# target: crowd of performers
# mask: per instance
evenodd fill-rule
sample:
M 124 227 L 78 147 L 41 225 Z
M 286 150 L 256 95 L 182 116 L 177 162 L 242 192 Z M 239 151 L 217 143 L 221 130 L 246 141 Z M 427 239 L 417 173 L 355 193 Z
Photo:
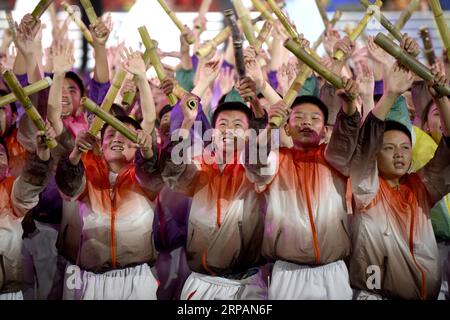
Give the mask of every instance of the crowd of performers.
M 310 68 L 290 106 L 283 100 L 298 74 L 309 68 L 282 45 L 289 36 L 279 22 L 275 20 L 267 50 L 248 46 L 243 49 L 244 75 L 237 68 L 237 57 L 231 36 L 223 52 L 214 48 L 200 59 L 194 54 L 201 45 L 199 38 L 207 23 L 203 15 L 195 19 L 192 29 L 185 27 L 180 37 L 180 52 L 157 52 L 160 59 L 170 55 L 180 58 L 177 68 L 164 67 L 165 79 L 148 79 L 145 55 L 121 44 L 106 44 L 112 28 L 110 16 L 100 17 L 89 26 L 95 62 L 94 72 L 83 78 L 73 70 L 74 48 L 67 35 L 68 20 L 52 26 L 53 43 L 43 51 L 40 20 L 28 13 L 2 38 L 0 96 L 11 94 L 7 74 L 15 74 L 22 88 L 51 76 L 51 86 L 28 96 L 44 122 L 38 129 L 22 99 L 0 106 L 0 299 L 449 299 L 450 252 L 450 101 L 440 88 L 448 87 L 450 64 L 446 51 L 427 66 L 433 79 L 424 81 L 377 45 L 372 37 L 356 42 L 329 25 L 322 40 L 327 54 L 322 57 L 321 66 L 339 77 L 341 84 L 339 90 Z M 107 104 L 107 92 L 119 90 L 109 111 L 116 121 L 108 121 L 97 131 L 91 129 L 99 118 L 85 107 L 89 99 L 97 107 Z M 404 34 L 399 45 L 407 55 L 416 57 L 421 47 L 410 37 Z M 117 89 L 113 80 L 120 72 L 127 76 Z M 308 50 L 309 42 L 300 36 L 297 46 Z M 121 102 L 134 93 L 138 94 L 132 103 Z M 165 37 L 163 30 L 157 30 L 153 38 Z M 180 89 L 176 103 L 168 103 Z M 250 139 L 250 132 L 257 132 L 256 139 Z M 117 130 L 117 122 L 127 130 Z M 341 51 L 342 59 L 333 58 Z M 132 132 L 132 140 L 124 131 Z

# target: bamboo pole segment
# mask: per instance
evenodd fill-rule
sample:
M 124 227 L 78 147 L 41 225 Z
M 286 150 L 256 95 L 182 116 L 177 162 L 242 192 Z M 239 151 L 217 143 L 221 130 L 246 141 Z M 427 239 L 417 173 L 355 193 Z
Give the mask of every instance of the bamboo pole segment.
M 119 92 L 124 81 L 126 77 L 127 73 L 125 70 L 119 70 L 115 75 L 110 87 L 100 107 L 100 108 L 106 112 L 109 112 L 114 102 L 116 97 Z M 95 137 L 102 128 L 105 122 L 97 116 L 92 123 L 89 129 L 89 133 Z
M 311 69 L 305 65 L 298 72 L 293 82 L 288 90 L 284 96 L 283 101 L 288 108 L 290 108 L 294 102 L 301 88 L 311 73 Z M 280 128 L 282 119 L 279 117 L 272 117 L 270 120 L 271 127 L 276 128 Z
M 31 14 L 35 19 L 35 20 L 39 20 L 40 18 L 50 5 L 53 1 L 54 0 L 40 0 L 39 2 L 34 9 Z
M 142 27 L 138 28 L 142 41 L 148 53 L 151 62 L 156 72 L 158 77 L 161 82 L 166 78 L 166 73 L 157 53 L 157 42 L 151 39 L 151 38 L 146 27 L 142 26 Z M 177 97 L 172 94 L 168 95 L 169 102 L 173 107 L 177 102 Z
M 83 7 L 85 11 L 88 18 L 90 24 L 93 25 L 96 23 L 98 18 L 90 0 L 80 0 L 81 4 Z
M 12 71 L 6 70 L 3 74 L 3 78 L 6 83 L 10 89 L 24 108 L 27 114 L 30 118 L 38 130 L 45 131 L 46 124 L 28 96 L 25 91 L 20 85 L 18 80 Z M 45 142 L 50 149 L 55 148 L 58 144 L 55 139 L 51 139 L 45 138 Z
M 394 38 L 400 42 L 402 38 L 402 33 L 381 13 L 373 15 L 378 19 L 385 29 L 391 33 Z M 359 0 L 362 5 L 367 9 L 371 6 L 373 6 L 373 3 L 371 3 L 367 0 Z
M 99 118 L 119 132 L 125 137 L 134 143 L 138 142 L 136 130 L 130 128 L 111 114 L 103 110 L 91 100 L 84 96 L 81 100 L 81 104 L 89 111 L 96 115 Z
M 312 47 L 312 48 L 315 52 L 320 45 L 322 43 L 325 36 L 325 34 L 327 30 L 325 29 L 319 37 L 314 43 Z M 331 27 L 334 27 L 338 21 L 339 21 L 342 16 L 342 12 L 339 10 L 337 10 L 334 14 L 334 15 L 331 21 L 330 22 Z
M 388 37 L 381 33 L 378 33 L 374 40 L 375 43 L 382 48 L 388 53 L 395 58 L 403 65 L 423 79 L 427 81 L 432 81 L 434 77 L 433 76 L 429 68 L 413 57 L 406 52 L 399 46 L 397 45 Z M 441 94 L 446 96 L 450 95 L 450 86 L 446 85 L 436 87 L 436 90 Z
M 263 44 L 266 40 L 270 34 L 271 31 L 273 27 L 273 22 L 269 20 L 267 20 L 264 24 L 254 44 L 253 45 L 254 48 L 256 53 L 260 53 L 259 52 L 261 49 Z
M 295 41 L 291 39 L 287 39 L 284 45 L 287 49 L 293 53 L 296 57 L 302 61 L 309 67 L 316 72 L 335 87 L 340 90 L 343 86 L 341 78 L 337 75 L 332 72 L 322 65 L 322 63 L 316 58 L 311 55 L 303 48 L 298 45 Z
M 203 58 L 207 56 L 216 48 L 221 44 L 227 40 L 231 33 L 231 30 L 228 26 L 221 31 L 212 39 L 208 41 L 201 45 L 197 51 L 195 53 L 198 58 Z
M 423 42 L 423 51 L 427 61 L 430 66 L 434 64 L 436 60 L 436 55 L 433 46 L 432 41 L 428 27 L 423 27 L 419 29 L 419 34 Z
M 178 84 L 176 84 L 173 90 L 173 94 L 175 94 L 180 101 L 184 96 L 186 94 L 188 94 L 189 93 Z M 198 106 L 197 100 L 194 98 L 189 98 L 187 101 L 187 106 L 192 110 L 197 108 Z
M 409 20 L 414 12 L 417 8 L 420 3 L 420 0 L 411 0 L 409 4 L 407 6 L 402 12 L 400 16 L 395 25 L 395 26 L 398 30 L 402 30 L 403 28 Z
M 374 14 L 380 10 L 376 11 L 375 11 L 373 6 L 372 6 L 368 8 L 366 13 L 358 24 L 349 35 L 349 39 L 354 42 L 361 34 L 364 30 L 366 28 L 367 24 Z M 334 59 L 338 60 L 342 60 L 344 56 L 344 52 L 340 50 L 337 50 L 334 55 Z M 378 7 L 379 10 L 383 4 L 381 0 L 377 0 L 374 4 L 374 6 Z
M 450 32 L 445 20 L 444 14 L 440 4 L 439 0 L 428 0 L 435 18 L 436 23 L 438 27 L 444 46 L 444 47 L 447 51 L 447 54 L 449 60 L 450 58 Z
M 29 96 L 47 88 L 52 84 L 52 79 L 49 77 L 45 77 L 45 78 L 36 82 L 25 87 L 23 87 L 23 89 L 26 95 Z M 1 97 L 0 98 L 0 107 L 14 102 L 18 100 L 17 99 L 13 92 L 8 94 Z
M 79 28 L 88 43 L 93 44 L 93 40 L 92 35 L 91 35 L 89 30 L 72 8 L 67 2 L 63 1 L 61 4 L 66 12 L 67 12 L 69 16 L 75 23 Z
M 240 20 L 244 34 L 249 43 L 249 44 L 253 46 L 256 40 L 255 33 L 255 31 L 251 22 L 250 15 L 248 11 L 243 5 L 241 0 L 231 0 L 234 7 L 239 20 Z
M 263 3 L 259 0 L 251 0 L 255 10 L 261 13 L 265 20 L 274 22 L 272 21 L 274 20 L 271 13 L 269 11 L 265 4 Z
M 160 5 L 174 23 L 177 27 L 182 33 L 185 32 L 186 28 L 184 24 L 179 19 L 164 0 L 157 0 Z M 185 40 L 190 44 L 192 44 L 195 42 L 195 38 L 193 37 L 189 37 Z
M 267 0 L 267 2 L 272 10 L 274 12 L 278 19 L 284 27 L 290 37 L 295 40 L 299 39 L 300 37 L 297 31 L 293 25 L 290 22 L 286 15 L 283 13 L 274 0 Z
M 17 31 L 15 26 L 14 19 L 13 19 L 11 11 L 6 11 L 6 19 L 8 23 L 9 30 L 10 30 L 13 41 L 16 41 L 17 37 Z
M 322 4 L 321 0 L 315 0 L 316 4 L 317 7 L 323 22 L 325 27 L 326 28 L 330 22 L 327 15 L 326 11 L 323 5 Z
M 225 16 L 227 20 L 228 25 L 230 26 L 233 42 L 234 53 L 236 70 L 238 75 L 239 79 L 242 79 L 246 74 L 244 59 L 243 52 L 243 43 L 242 36 L 238 27 L 235 19 L 233 9 L 229 9 L 224 11 Z

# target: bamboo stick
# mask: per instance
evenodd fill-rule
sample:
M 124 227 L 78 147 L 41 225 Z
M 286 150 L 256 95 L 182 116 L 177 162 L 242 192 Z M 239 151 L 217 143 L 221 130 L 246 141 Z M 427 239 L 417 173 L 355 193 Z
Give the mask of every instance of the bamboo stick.
M 248 11 L 243 5 L 241 1 L 242 0 L 231 0 L 236 12 L 238 17 L 241 22 L 242 28 L 246 38 L 248 41 L 250 45 L 254 45 L 255 41 L 256 41 L 254 27 L 253 29 L 253 24 L 251 23 L 250 16 Z
M 157 53 L 157 42 L 151 39 L 151 38 L 146 27 L 142 26 L 143 27 L 138 28 L 141 38 L 146 49 L 149 55 L 150 60 L 156 72 L 158 77 L 161 82 L 166 78 L 166 73 Z M 177 97 L 172 94 L 168 94 L 169 103 L 173 106 L 177 103 Z
M 313 50 L 317 50 L 317 49 L 323 41 L 324 38 L 327 30 L 325 29 L 319 37 L 314 43 L 312 47 Z M 338 10 L 334 13 L 334 15 L 331 21 L 330 22 L 331 27 L 334 27 L 338 21 L 339 21 L 342 16 L 342 12 Z
M 432 42 L 432 41 L 428 27 L 423 27 L 419 29 L 419 34 L 423 42 L 423 47 L 424 45 L 423 51 L 427 61 L 430 66 L 434 64 L 436 60 L 436 57 Z
M 186 28 L 185 26 L 172 10 L 170 8 L 167 3 L 163 0 L 157 0 L 160 5 L 177 27 L 182 33 L 185 32 Z M 195 41 L 195 37 L 191 36 L 186 39 L 186 40 L 189 44 L 193 44 Z
M 301 88 L 304 84 L 307 79 L 310 75 L 312 71 L 308 66 L 304 65 L 302 69 L 299 70 L 293 82 L 288 90 L 284 96 L 283 101 L 288 108 L 290 108 L 298 95 Z M 272 117 L 270 120 L 271 127 L 276 128 L 280 128 L 282 119 L 279 117 Z
M 17 99 L 22 105 L 28 115 L 38 130 L 45 131 L 46 124 L 28 96 L 20 85 L 18 80 L 12 71 L 6 70 L 3 74 L 3 78 L 6 83 Z M 54 148 L 58 145 L 55 139 L 45 138 L 45 142 L 50 149 Z
M 72 7 L 68 5 L 64 0 L 61 4 L 66 12 L 67 12 L 69 16 L 75 23 L 79 28 L 83 35 L 89 44 L 93 45 L 93 39 L 91 34 L 89 30 L 72 8 Z
M 35 19 L 35 20 L 39 20 L 40 18 L 50 5 L 53 1 L 54 0 L 40 0 L 39 2 L 34 9 L 31 14 Z
M 45 78 L 36 82 L 25 87 L 23 87 L 23 89 L 26 95 L 29 96 L 47 88 L 52 84 L 52 79 L 49 77 L 45 77 Z M 0 107 L 14 102 L 18 100 L 17 99 L 13 92 L 8 94 L 1 97 L 0 98 Z
M 427 81 L 432 81 L 434 78 L 429 68 L 403 50 L 400 46 L 397 45 L 388 37 L 381 33 L 378 33 L 374 40 L 375 43 L 382 48 L 388 53 L 395 58 L 403 65 L 423 79 Z M 450 95 L 450 86 L 446 85 L 436 87 L 436 90 L 441 94 L 446 96 Z
M 125 137 L 134 143 L 138 142 L 136 130 L 130 128 L 116 118 L 111 114 L 103 110 L 98 106 L 93 101 L 86 97 L 81 98 L 81 103 L 86 109 L 94 114 L 99 118 L 119 132 Z
M 290 22 L 286 15 L 283 13 L 274 0 L 267 0 L 267 2 L 272 10 L 274 12 L 278 19 L 284 27 L 290 37 L 295 40 L 299 39 L 300 37 L 297 31 L 293 25 Z
M 409 20 L 411 17 L 413 13 L 417 8 L 420 3 L 420 0 L 411 0 L 407 7 L 403 10 L 400 16 L 395 25 L 395 26 L 398 30 L 402 30 L 405 25 Z
M 261 13 L 265 20 L 268 21 L 274 21 L 274 19 L 268 9 L 266 5 L 264 4 L 259 0 L 251 0 L 255 10 Z
M 374 6 L 372 6 L 368 8 L 366 13 L 358 24 L 349 35 L 349 40 L 354 41 L 359 37 L 366 27 L 369 21 L 376 12 L 373 7 Z M 342 60 L 344 56 L 344 52 L 340 50 L 337 50 L 334 55 L 334 59 L 338 60 Z M 381 8 L 382 4 L 383 4 L 381 0 L 377 0 L 374 4 L 375 7 Z
M 450 32 L 445 20 L 444 14 L 440 4 L 439 0 L 428 0 L 435 18 L 436 23 L 438 27 L 444 46 L 444 47 L 447 51 L 447 54 L 449 60 L 450 58 Z
M 330 22 L 327 15 L 326 11 L 322 4 L 321 0 L 315 0 L 316 4 L 317 7 L 323 22 L 325 27 L 326 28 Z
M 198 58 L 203 58 L 210 54 L 211 52 L 221 44 L 227 40 L 231 33 L 231 30 L 228 26 L 221 31 L 212 39 L 208 41 L 201 45 L 197 51 L 195 53 Z
M 284 45 L 287 49 L 293 53 L 296 57 L 305 63 L 309 67 L 320 75 L 338 89 L 341 89 L 343 86 L 341 78 L 323 66 L 320 61 L 316 58 L 312 56 L 303 48 L 298 45 L 295 41 L 291 39 L 287 39 Z
M 115 75 L 110 87 L 101 105 L 101 109 L 105 111 L 105 112 L 109 112 L 114 102 L 116 97 L 119 92 L 127 74 L 126 70 L 119 70 Z M 92 123 L 89 129 L 89 133 L 90 133 L 95 137 L 102 128 L 105 122 L 97 116 Z
M 261 49 L 264 42 L 265 42 L 271 31 L 273 26 L 273 22 L 269 20 L 267 20 L 264 24 L 254 44 L 253 45 L 254 48 L 256 53 L 260 53 L 259 52 Z
M 80 0 L 81 4 L 83 7 L 85 11 L 89 21 L 91 25 L 94 25 L 97 21 L 98 18 L 90 0 Z
M 173 92 L 177 98 L 181 100 L 184 96 L 186 94 L 188 94 L 189 93 L 178 84 L 176 84 L 173 90 Z M 187 106 L 192 110 L 197 108 L 198 106 L 197 100 L 194 98 L 189 98 L 187 101 Z
M 10 30 L 13 41 L 15 42 L 17 38 L 17 31 L 15 26 L 14 19 L 13 19 L 11 11 L 6 11 L 6 19 L 8 23 L 9 30 Z
M 229 9 L 224 11 L 225 16 L 227 20 L 228 25 L 230 26 L 233 42 L 234 53 L 236 70 L 240 80 L 246 75 L 244 59 L 243 54 L 243 45 L 242 36 L 235 20 L 233 9 Z
M 400 42 L 402 38 L 402 33 L 387 19 L 384 15 L 380 13 L 381 14 L 375 14 L 375 16 L 383 26 L 386 30 L 390 32 L 394 38 Z M 371 3 L 367 0 L 359 0 L 362 5 L 367 9 L 374 4 Z

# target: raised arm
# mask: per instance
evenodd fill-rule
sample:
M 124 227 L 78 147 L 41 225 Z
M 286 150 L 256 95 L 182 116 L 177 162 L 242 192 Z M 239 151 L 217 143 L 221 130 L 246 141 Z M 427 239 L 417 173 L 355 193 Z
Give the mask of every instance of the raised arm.
M 155 104 L 149 83 L 146 76 L 146 67 L 140 52 L 131 51 L 124 49 L 123 53 L 123 57 L 124 61 L 123 65 L 126 70 L 136 76 L 136 86 L 138 87 L 140 95 L 140 104 L 143 116 L 142 127 L 144 130 L 150 133 L 154 130 L 156 118 Z
M 162 176 L 164 181 L 171 189 L 185 194 L 189 196 L 193 195 L 195 184 L 201 170 L 200 165 L 196 164 L 190 156 L 188 151 L 191 146 L 190 135 L 190 131 L 197 117 L 197 109 L 190 109 L 187 105 L 188 99 L 194 96 L 190 94 L 186 94 L 180 102 L 184 118 L 180 129 L 174 132 L 171 137 L 171 142 L 163 152 L 162 154 L 161 161 L 163 167 Z
M 62 110 L 62 100 L 63 86 L 66 73 L 70 70 L 74 62 L 73 52 L 74 48 L 72 43 L 68 41 L 63 42 L 59 41 L 52 44 L 51 53 L 51 58 L 53 61 L 53 82 L 50 88 L 47 110 L 47 118 L 55 130 L 57 137 L 63 132 Z
M 47 186 L 48 180 L 52 172 L 51 167 L 52 162 L 50 152 L 44 139 L 46 137 L 55 139 L 55 133 L 50 124 L 47 124 L 45 131 L 38 131 L 36 135 L 36 153 L 30 155 L 20 176 L 15 180 L 12 191 L 11 198 L 15 213 L 19 216 L 24 216 L 26 213 L 37 205 L 39 201 L 39 195 L 44 189 Z
M 327 146 L 325 153 L 325 157 L 329 164 L 348 177 L 351 160 L 356 148 L 361 118 L 360 114 L 357 110 L 356 103 L 356 99 L 358 95 L 358 86 L 356 82 L 350 79 L 342 78 L 344 88 L 337 91 L 337 95 L 342 99 L 342 107 L 336 118 L 336 119 L 330 141 Z
M 80 131 L 75 140 L 75 146 L 71 153 L 66 157 L 62 157 L 59 161 L 55 177 L 58 188 L 65 197 L 69 199 L 76 199 L 84 190 L 86 182 L 84 166 L 81 160 L 82 154 L 92 149 L 97 139 L 86 131 Z
M 98 18 L 95 24 L 90 26 L 90 30 L 92 35 L 95 61 L 94 80 L 100 83 L 107 83 L 110 79 L 108 61 L 107 56 L 106 43 L 109 37 L 110 33 L 112 29 L 112 22 L 111 17 L 112 16 L 108 15 L 105 17 Z
M 441 95 L 433 88 L 438 85 L 444 85 L 448 83 L 443 66 L 439 61 L 431 69 L 434 76 L 434 81 L 428 83 L 429 87 L 429 91 L 440 112 L 443 137 L 439 144 L 438 148 L 432 160 L 427 163 L 418 173 L 421 178 L 431 197 L 432 202 L 435 203 L 441 199 L 450 192 L 450 107 L 450 102 L 448 97 Z

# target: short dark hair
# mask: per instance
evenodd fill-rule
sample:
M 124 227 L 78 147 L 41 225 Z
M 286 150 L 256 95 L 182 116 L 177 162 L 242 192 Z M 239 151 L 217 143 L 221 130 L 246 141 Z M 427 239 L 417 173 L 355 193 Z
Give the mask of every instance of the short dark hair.
M 80 76 L 76 73 L 72 71 L 70 71 L 65 74 L 65 78 L 73 80 L 77 85 L 78 86 L 81 93 L 81 96 L 84 96 L 85 92 L 85 89 L 83 81 Z
M 410 131 L 406 126 L 401 123 L 397 121 L 390 120 L 386 120 L 388 121 L 385 121 L 385 132 L 390 131 L 398 131 L 402 132 L 407 135 L 412 145 L 412 136 Z
M 295 99 L 293 104 L 292 105 L 292 109 L 295 107 L 300 105 L 309 103 L 317 106 L 322 112 L 324 116 L 324 124 L 327 125 L 328 121 L 329 111 L 328 113 L 328 108 L 323 101 L 315 96 L 309 95 L 302 95 L 304 96 L 299 96 Z
M 125 124 L 131 124 L 136 130 L 140 130 L 142 129 L 141 125 L 137 121 L 132 118 L 128 116 L 124 116 L 120 115 L 115 118 Z M 105 124 L 102 129 L 101 132 L 101 139 L 102 141 L 106 130 L 109 125 L 107 124 Z
M 249 122 L 253 117 L 253 113 L 251 109 L 246 105 L 241 102 L 225 102 L 223 103 L 218 105 L 216 109 L 213 114 L 211 123 L 214 128 L 219 114 L 225 111 L 239 111 L 245 114 Z
M 161 120 L 163 116 L 167 113 L 170 113 L 172 111 L 173 107 L 169 104 L 165 105 L 159 112 L 159 117 L 158 115 L 159 120 Z

